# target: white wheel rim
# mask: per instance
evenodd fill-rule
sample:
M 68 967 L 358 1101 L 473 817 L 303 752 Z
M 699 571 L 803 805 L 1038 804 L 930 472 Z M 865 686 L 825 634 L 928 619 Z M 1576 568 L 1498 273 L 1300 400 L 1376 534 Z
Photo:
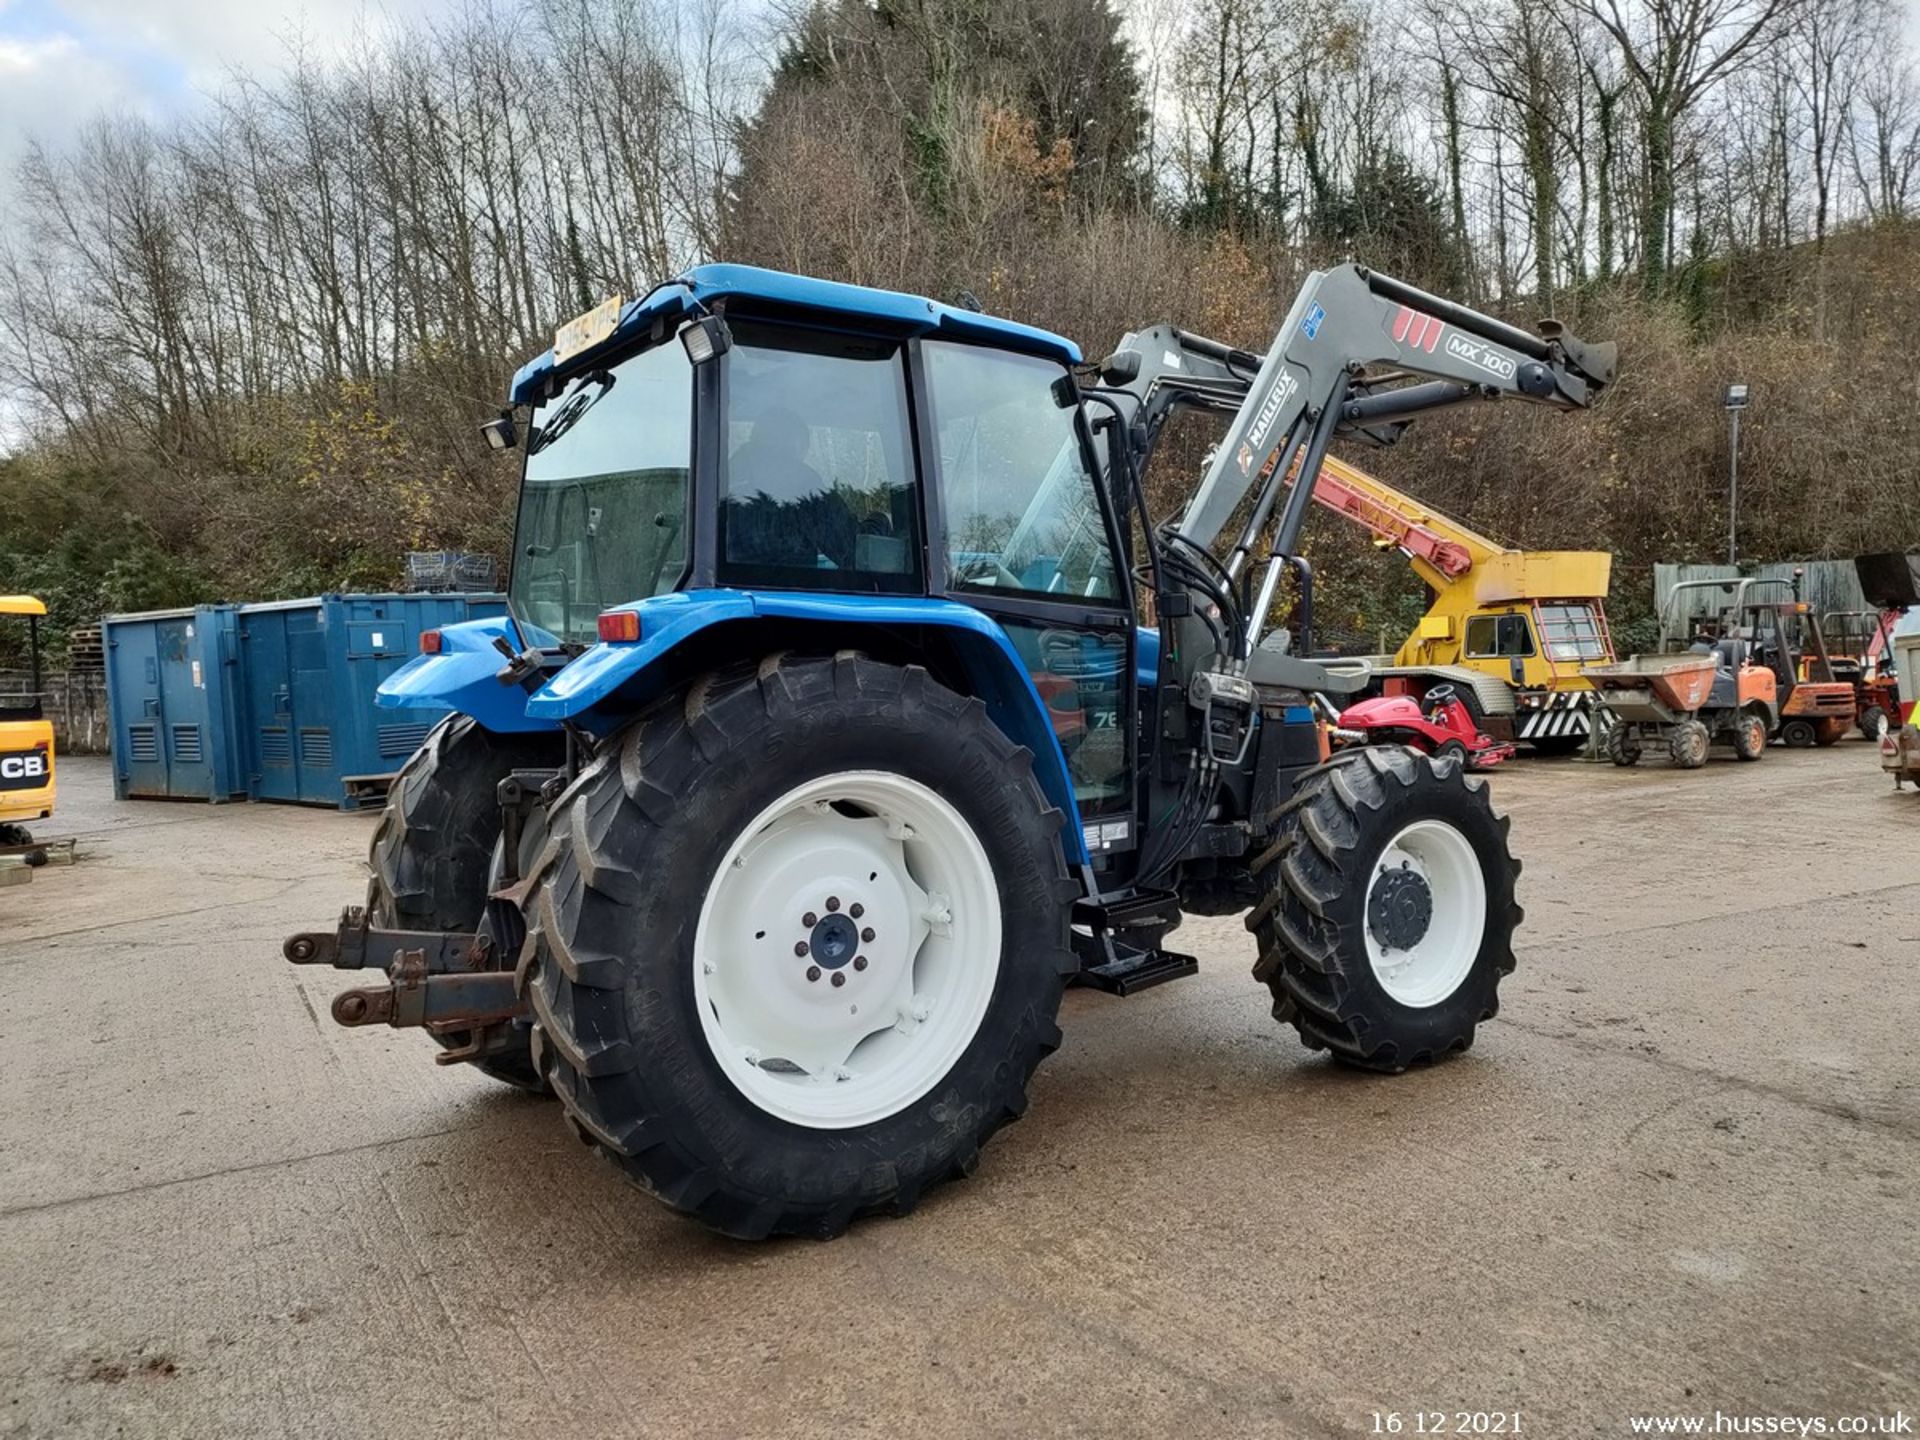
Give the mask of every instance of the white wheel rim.
M 826 775 L 794 788 L 760 812 L 730 846 L 704 896 L 693 947 L 693 984 L 707 1045 L 732 1084 L 759 1109 L 799 1126 L 849 1129 L 888 1118 L 922 1098 L 950 1072 L 978 1031 L 995 991 L 1001 961 L 1002 917 L 992 864 L 972 828 L 946 800 L 915 780 L 890 772 L 858 771 Z
M 1391 999 L 1410 1008 L 1429 1008 L 1453 996 L 1472 969 L 1483 941 L 1487 910 L 1486 881 L 1471 844 L 1458 829 L 1440 820 L 1420 820 L 1404 828 L 1390 840 L 1373 868 L 1367 890 L 1365 914 L 1367 954 L 1375 978 Z M 1400 947 L 1384 942 L 1375 929 L 1376 896 L 1383 886 L 1405 888 L 1405 882 L 1388 879 L 1396 872 L 1410 873 L 1423 880 L 1432 906 L 1425 930 L 1411 946 Z

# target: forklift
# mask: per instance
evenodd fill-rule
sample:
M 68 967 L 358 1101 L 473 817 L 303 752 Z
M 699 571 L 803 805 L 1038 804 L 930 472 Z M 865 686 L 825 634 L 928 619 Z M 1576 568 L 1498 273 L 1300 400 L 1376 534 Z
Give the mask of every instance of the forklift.
M 55 793 L 54 737 L 50 721 L 45 717 L 39 624 L 47 609 L 37 597 L 0 594 L 0 655 L 12 649 L 13 632 L 24 626 L 28 684 L 26 690 L 0 689 L 0 850 L 29 846 L 34 841 L 24 822 L 49 819 L 53 812 Z
M 1810 604 L 1799 597 L 1799 575 L 1792 580 L 1753 579 L 1740 582 L 1734 601 L 1723 614 L 1733 633 L 1746 641 L 1752 662 L 1772 670 L 1778 682 L 1779 718 L 1775 736 L 1791 749 L 1832 746 L 1854 726 L 1858 717 L 1855 685 L 1841 675 L 1829 651 L 1819 619 Z M 1774 585 L 1790 587 L 1792 598 L 1784 600 L 1752 600 L 1751 589 Z

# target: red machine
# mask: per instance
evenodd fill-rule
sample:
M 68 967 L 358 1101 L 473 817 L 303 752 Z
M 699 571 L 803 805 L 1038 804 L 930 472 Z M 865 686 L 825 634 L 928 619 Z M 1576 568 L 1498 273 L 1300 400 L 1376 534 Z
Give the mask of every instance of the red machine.
M 1469 710 L 1452 685 L 1443 683 L 1427 689 L 1424 711 L 1420 702 L 1406 695 L 1381 696 L 1361 701 L 1340 713 L 1339 729 L 1357 734 L 1360 743 L 1396 743 L 1409 745 L 1436 756 L 1458 755 L 1470 770 L 1487 770 L 1516 753 L 1514 744 L 1500 742 L 1479 731 Z

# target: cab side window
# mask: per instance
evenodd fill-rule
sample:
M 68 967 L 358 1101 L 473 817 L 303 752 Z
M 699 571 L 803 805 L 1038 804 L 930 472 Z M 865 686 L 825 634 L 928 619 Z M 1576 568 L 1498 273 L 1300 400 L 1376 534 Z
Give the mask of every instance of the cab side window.
M 895 342 L 739 322 L 734 325 L 735 343 L 725 357 L 726 418 L 721 488 L 719 570 L 723 582 L 771 587 L 900 592 L 921 589 L 918 505 L 903 355 Z
M 1528 657 L 1536 653 L 1530 626 L 1524 614 L 1507 614 L 1496 616 L 1476 616 L 1469 620 L 1466 634 L 1468 658 L 1496 658 Z

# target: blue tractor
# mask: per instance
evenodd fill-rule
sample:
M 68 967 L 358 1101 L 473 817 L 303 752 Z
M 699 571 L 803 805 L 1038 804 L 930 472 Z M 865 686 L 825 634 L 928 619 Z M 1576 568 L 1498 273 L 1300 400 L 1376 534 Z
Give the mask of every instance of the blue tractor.
M 288 959 L 386 972 L 332 1005 L 340 1023 L 424 1026 L 450 1061 L 556 1096 L 577 1133 L 666 1203 L 734 1236 L 834 1235 L 864 1213 L 908 1211 L 929 1186 L 972 1170 L 983 1142 L 1026 1108 L 1029 1077 L 1061 1040 L 1055 1012 L 1069 982 L 1126 995 L 1196 969 L 1164 942 L 1185 913 L 1247 913 L 1257 976 L 1303 1042 L 1354 1066 L 1394 1073 L 1469 1046 L 1513 963 L 1516 864 L 1483 784 L 1454 758 L 1340 742 L 1333 707 L 1366 685 L 1364 669 L 1313 658 L 1310 577 L 1296 542 L 1323 456 L 1336 434 L 1384 444 L 1424 410 L 1505 396 L 1581 408 L 1612 378 L 1613 347 L 1518 330 L 1352 264 L 1311 276 L 1264 357 L 1160 325 L 1093 366 L 1059 335 L 921 298 L 730 265 L 710 265 L 579 318 L 519 372 L 489 442 L 524 452 L 507 617 L 441 629 L 382 690 L 382 702 L 449 714 L 396 779 L 371 849 L 372 893 L 333 929 L 290 937 Z M 1168 417 L 1184 408 L 1228 415 L 1225 435 L 1182 513 L 1150 516 L 1140 476 Z M 1295 625 L 1267 631 L 1284 580 Z

